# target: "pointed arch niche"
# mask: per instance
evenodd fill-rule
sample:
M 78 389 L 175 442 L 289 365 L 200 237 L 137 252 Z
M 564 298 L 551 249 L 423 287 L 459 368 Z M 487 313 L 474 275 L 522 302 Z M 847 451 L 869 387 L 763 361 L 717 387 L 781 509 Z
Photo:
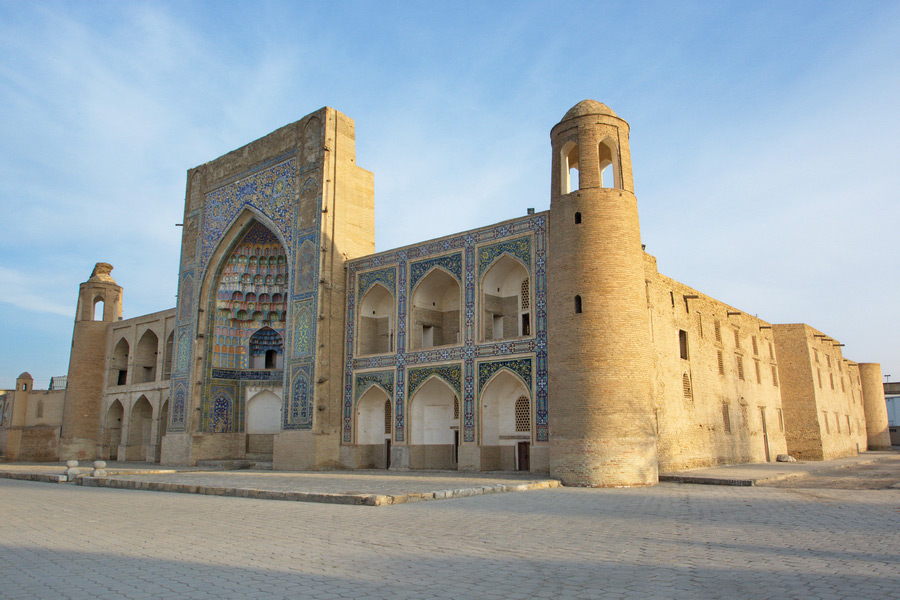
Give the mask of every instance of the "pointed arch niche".
M 600 176 L 600 186 L 604 188 L 622 188 L 617 145 L 611 138 L 605 138 L 599 145 L 598 153 Z
M 156 380 L 159 340 L 155 333 L 149 328 L 142 335 L 136 347 L 135 356 L 135 364 L 134 383 L 139 383 L 152 382 Z
M 461 288 L 456 278 L 443 268 L 434 268 L 417 284 L 412 295 L 412 301 L 410 337 L 413 350 L 456 344 L 460 343 L 460 304 Z
M 526 465 L 522 458 L 522 444 L 530 445 L 533 416 L 532 404 L 529 391 L 520 378 L 507 369 L 501 369 L 487 384 L 481 394 L 479 413 L 482 451 L 482 470 L 525 470 Z
M 457 467 L 457 455 L 459 443 L 459 399 L 452 387 L 439 377 L 433 376 L 417 390 L 410 400 L 409 411 L 410 468 L 421 468 L 452 469 Z
M 528 272 L 521 262 L 506 254 L 495 261 L 482 278 L 482 340 L 487 341 L 514 339 L 518 337 L 532 335 L 530 281 Z
M 394 351 L 394 298 L 390 291 L 384 286 L 380 284 L 374 284 L 365 294 L 359 306 L 359 320 L 357 328 L 357 351 L 359 355 L 368 355 L 389 353 Z
M 220 260 L 218 274 L 212 285 L 214 293 L 214 315 L 210 324 L 211 366 L 215 368 L 244 370 L 255 368 L 281 368 L 282 344 L 284 337 L 288 283 L 287 261 L 284 246 L 271 229 L 256 219 L 251 219 L 230 250 L 225 252 Z M 266 346 L 262 364 L 258 365 L 252 357 L 251 338 L 262 332 L 273 340 L 277 339 L 277 348 Z
M 130 348 L 127 340 L 123 337 L 117 343 L 110 358 L 109 377 L 108 386 L 125 385 L 127 381 L 128 361 Z
M 119 447 L 121 443 L 121 434 L 122 422 L 124 415 L 124 410 L 121 403 L 117 398 L 110 406 L 107 412 L 104 423 L 104 444 L 106 452 L 103 454 L 110 460 L 118 460 Z
M 564 144 L 560 152 L 560 180 L 561 188 L 560 193 L 564 195 L 579 189 L 579 149 L 577 143 L 570 141 Z

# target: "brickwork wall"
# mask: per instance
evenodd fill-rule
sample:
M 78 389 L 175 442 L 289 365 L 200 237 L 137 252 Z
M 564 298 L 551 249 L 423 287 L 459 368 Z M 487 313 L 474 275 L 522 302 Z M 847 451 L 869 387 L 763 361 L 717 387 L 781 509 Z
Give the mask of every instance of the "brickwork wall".
M 789 453 L 799 459 L 814 460 L 825 460 L 854 454 L 865 447 L 865 423 L 858 367 L 843 357 L 839 342 L 805 324 L 781 324 L 774 326 L 777 353 L 780 358 L 779 374 L 783 382 L 782 400 L 787 426 L 787 440 Z
M 655 258 L 646 254 L 647 304 L 649 308 L 654 359 L 656 409 L 659 432 L 659 459 L 661 471 L 671 471 L 720 464 L 773 461 L 777 455 L 786 452 L 779 382 L 772 376 L 776 360 L 771 325 L 656 272 Z M 681 358 L 680 331 L 686 332 L 688 358 Z

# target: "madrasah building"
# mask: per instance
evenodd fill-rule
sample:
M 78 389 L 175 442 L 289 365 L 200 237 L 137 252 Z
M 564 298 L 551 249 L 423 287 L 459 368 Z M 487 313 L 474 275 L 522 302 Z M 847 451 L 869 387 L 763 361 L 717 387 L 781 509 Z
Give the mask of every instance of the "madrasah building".
M 327 106 L 246 146 L 188 171 L 176 308 L 122 320 L 123 290 L 111 276 L 112 266 L 100 262 L 79 290 L 66 390 L 35 391 L 26 372 L 0 400 L 0 452 L 9 460 L 111 459 L 180 465 L 229 460 L 269 463 L 277 470 L 384 468 L 401 469 L 518 470 L 547 473 L 569 485 L 609 486 L 654 484 L 659 472 L 730 463 L 772 461 L 779 453 L 817 461 L 890 447 L 880 365 L 845 359 L 839 341 L 805 324 L 772 324 L 662 275 L 642 246 L 629 149 L 629 125 L 605 105 L 588 99 L 575 105 L 551 131 L 551 202 L 549 211 L 374 254 L 374 175 L 355 164 L 354 120 Z

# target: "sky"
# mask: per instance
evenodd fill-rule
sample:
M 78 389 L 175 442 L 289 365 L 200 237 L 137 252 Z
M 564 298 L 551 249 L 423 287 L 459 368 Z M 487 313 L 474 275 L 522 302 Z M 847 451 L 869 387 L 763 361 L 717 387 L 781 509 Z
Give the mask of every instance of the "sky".
M 900 1 L 808 2 L 416 2 L 196 2 L 0 1 L 0 388 L 11 388 L 19 372 L 30 371 L 39 390 L 67 369 L 78 287 L 100 260 L 114 265 L 113 277 L 124 287 L 124 318 L 174 307 L 186 171 L 328 105 L 356 120 L 357 164 L 375 173 L 377 251 L 386 250 L 550 208 L 550 130 L 574 104 L 588 97 L 605 103 L 630 124 L 633 171 L 644 242 L 664 274 L 768 322 L 809 324 L 841 342 L 850 360 L 882 363 L 883 372 L 900 381 L 900 201 L 900 117 Z

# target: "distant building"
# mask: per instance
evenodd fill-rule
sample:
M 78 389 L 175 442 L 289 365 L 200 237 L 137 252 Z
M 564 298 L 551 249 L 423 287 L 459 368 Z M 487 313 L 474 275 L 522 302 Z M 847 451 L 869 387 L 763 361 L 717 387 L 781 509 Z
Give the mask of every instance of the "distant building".
M 80 289 L 66 390 L 45 392 L 42 422 L 27 373 L 20 377 L 0 442 L 8 458 L 125 459 L 191 465 L 204 460 L 243 459 L 271 461 L 275 469 L 362 468 L 546 471 L 570 485 L 641 485 L 657 483 L 658 472 L 717 464 L 774 460 L 779 453 L 818 461 L 890 446 L 880 366 L 846 360 L 837 340 L 804 324 L 770 324 L 658 273 L 655 258 L 643 251 L 632 175 L 628 124 L 604 104 L 588 100 L 575 105 L 552 130 L 550 210 L 374 254 L 374 177 L 356 164 L 354 121 L 326 107 L 224 156 L 188 171 L 176 308 L 121 321 L 123 291 L 110 276 L 112 266 L 101 262 Z M 422 202 L 406 210 L 428 219 L 428 189 L 422 189 Z M 45 427 L 52 403 L 58 435 Z

